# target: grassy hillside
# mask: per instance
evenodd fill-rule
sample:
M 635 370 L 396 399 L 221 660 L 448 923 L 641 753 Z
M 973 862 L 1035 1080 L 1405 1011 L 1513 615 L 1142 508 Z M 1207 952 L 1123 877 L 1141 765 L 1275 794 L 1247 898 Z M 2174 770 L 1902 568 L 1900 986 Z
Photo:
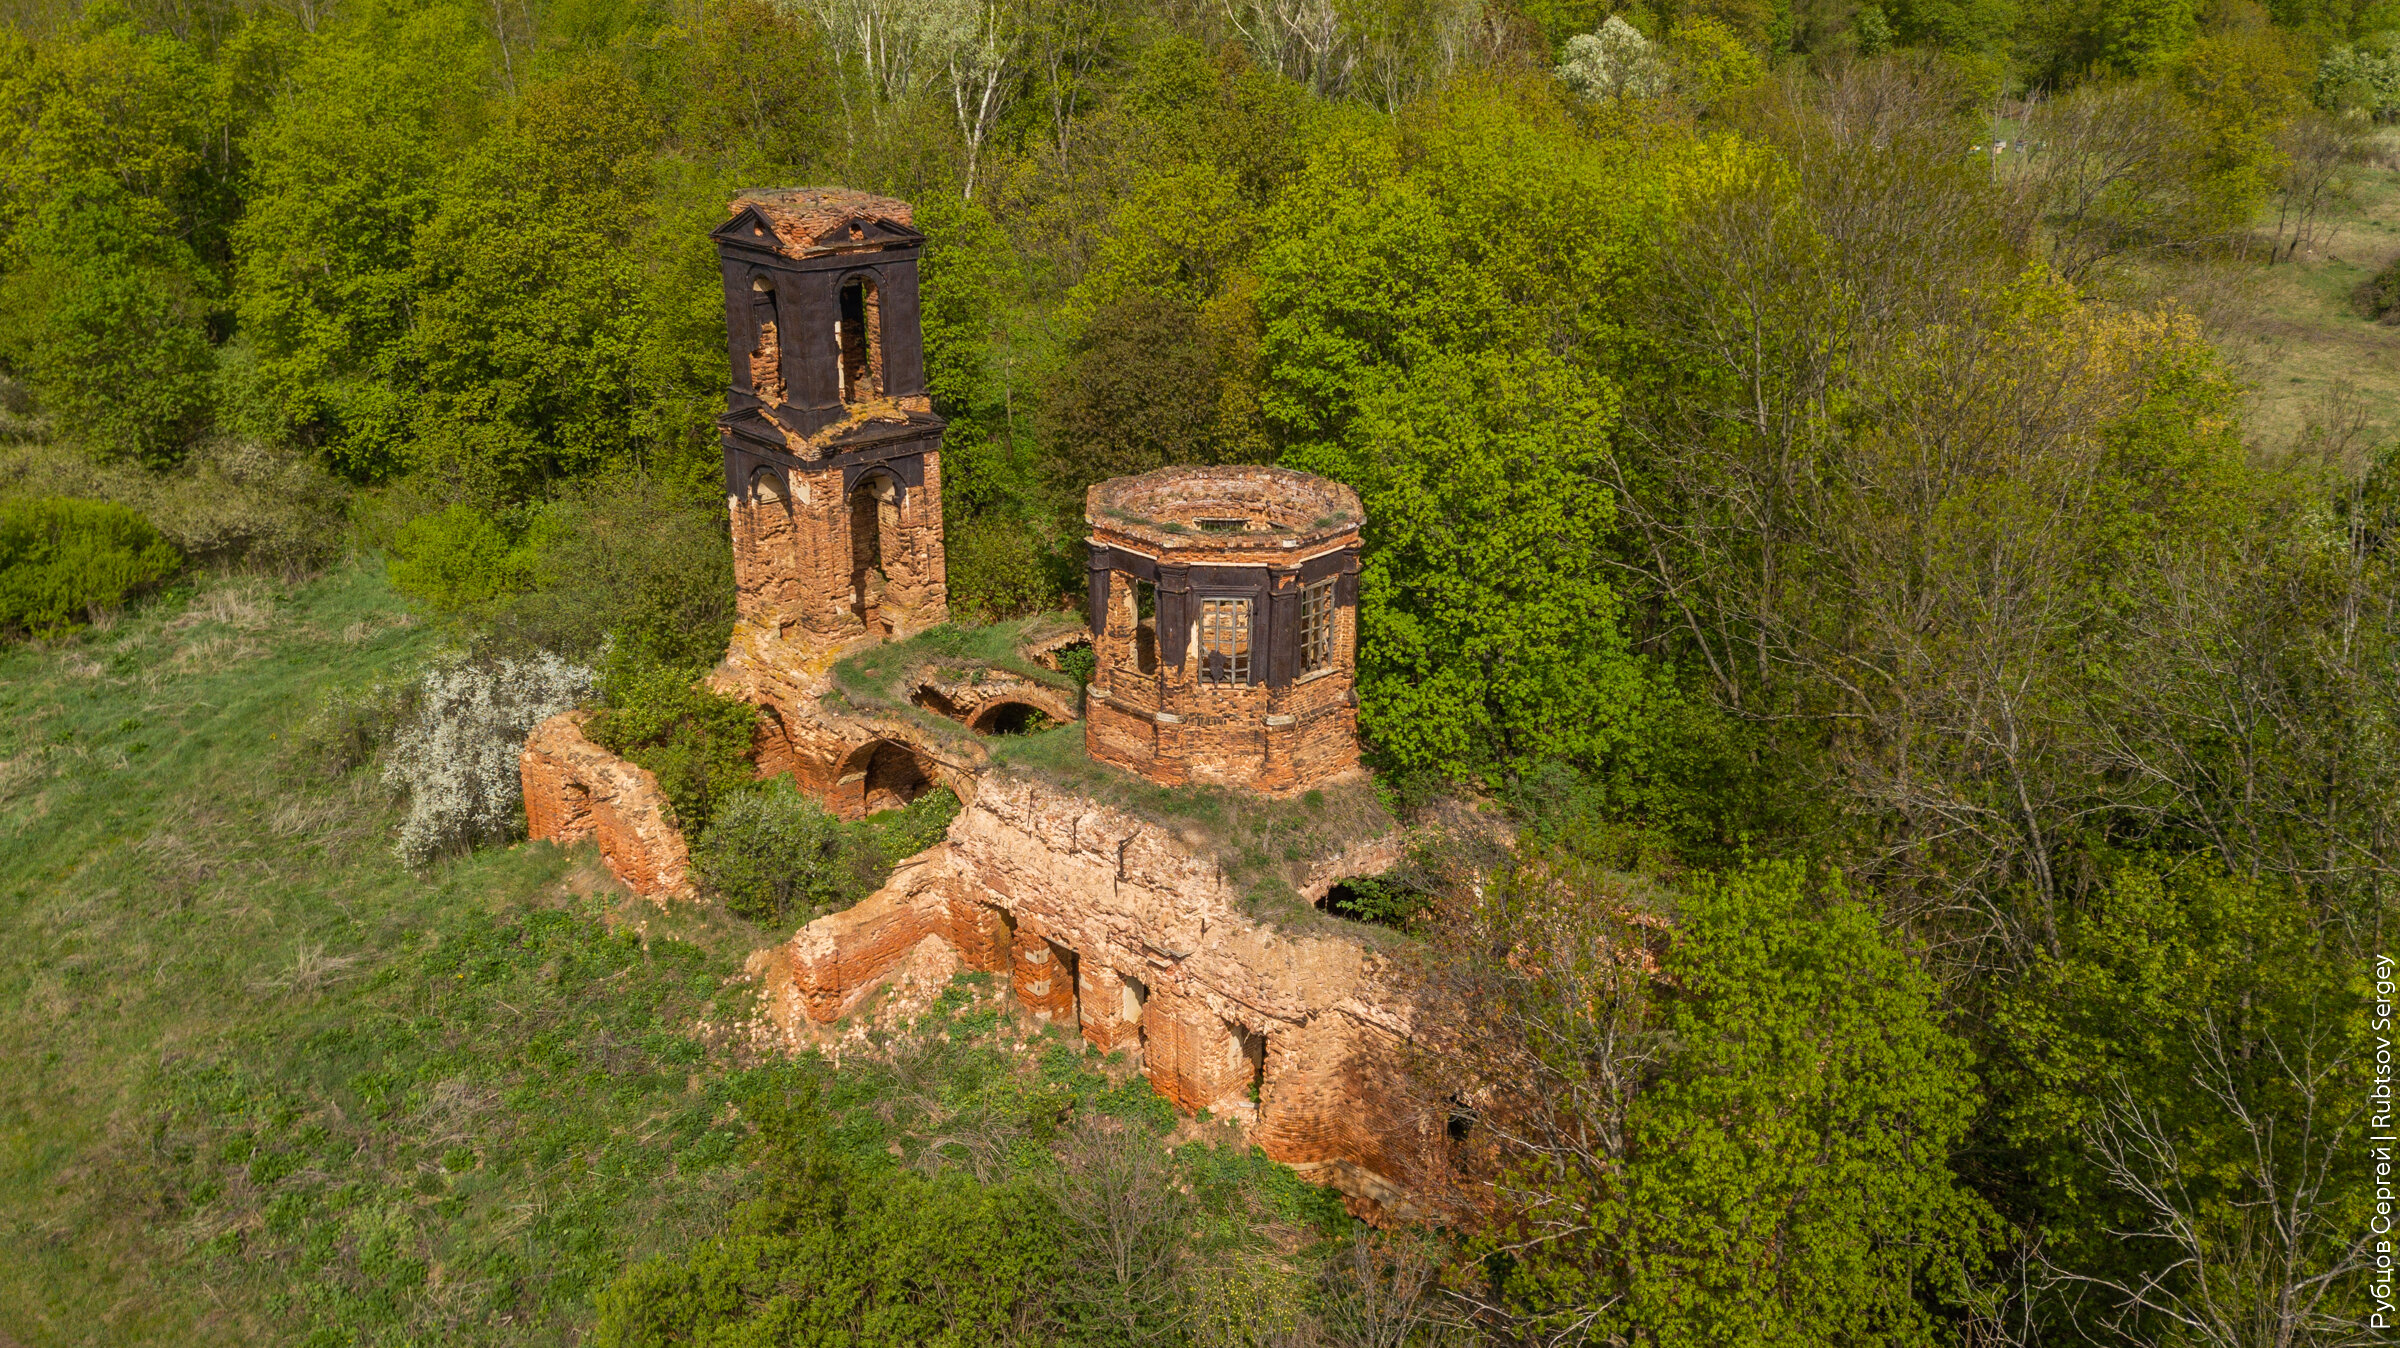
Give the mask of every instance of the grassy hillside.
M 2387 432 L 2400 426 L 2400 327 L 2376 322 L 2362 314 L 2352 297 L 2366 280 L 2400 257 L 2400 138 L 2380 132 L 2363 158 L 2344 167 L 2347 195 L 2326 211 L 2313 246 L 2274 266 L 2245 262 L 2180 272 L 2163 288 L 2210 319 L 2223 349 L 2253 389 L 2245 421 L 2245 436 L 2259 452 L 2281 454 L 2310 426 L 2354 420 Z M 2271 233 L 2271 217 L 2258 233 L 2261 249 Z
M 0 1313 L 0 1343 L 574 1342 L 590 1324 L 592 1297 L 628 1254 L 679 1246 L 712 1227 L 745 1185 L 738 1101 L 824 1067 L 755 1057 L 702 1031 L 746 1013 L 740 958 L 775 935 L 711 914 L 668 915 L 619 891 L 586 849 L 523 844 L 411 874 L 392 854 L 396 805 L 369 768 L 335 776 L 310 751 L 306 724 L 326 691 L 393 676 L 435 652 L 439 635 L 413 623 L 372 566 L 359 565 L 296 588 L 213 581 L 54 648 L 0 651 L 0 1063 Z M 921 1158 L 934 1128 L 1022 1143 L 1077 1099 L 1165 1127 L 1142 1083 L 1111 1084 L 1073 1041 L 1030 1055 L 1012 1052 L 1025 1038 L 969 987 L 940 1009 L 973 1022 L 918 1059 L 845 1067 L 828 1094 L 848 1145 L 894 1164 Z
M 589 858 L 540 845 L 490 852 L 426 875 L 409 874 L 390 852 L 394 804 L 367 771 L 332 779 L 293 746 L 324 688 L 369 681 L 420 660 L 436 643 L 363 566 L 286 593 L 256 582 L 179 595 L 61 648 L 0 653 L 0 998 L 0 1058 L 18 1067 L 0 1080 L 0 1229 L 17 1256 L 0 1262 L 0 1328 L 34 1342 L 261 1341 L 274 1326 L 445 1331 L 463 1339 L 541 1340 L 572 1324 L 622 1249 L 709 1221 L 724 1205 L 732 1137 L 720 1123 L 728 1078 L 686 1034 L 748 942 L 709 930 L 696 945 L 609 934 L 612 894 Z

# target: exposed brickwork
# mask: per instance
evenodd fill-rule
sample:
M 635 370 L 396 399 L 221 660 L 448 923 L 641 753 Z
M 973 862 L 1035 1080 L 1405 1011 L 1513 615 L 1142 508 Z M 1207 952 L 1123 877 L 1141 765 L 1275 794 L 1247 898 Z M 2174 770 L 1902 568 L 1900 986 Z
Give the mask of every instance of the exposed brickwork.
M 738 611 L 744 622 L 835 644 L 861 637 L 899 639 L 948 620 L 939 453 L 928 449 L 917 460 L 922 483 L 909 487 L 889 471 L 874 469 L 858 476 L 855 488 L 844 493 L 845 469 L 839 465 L 792 469 L 758 468 L 730 501 Z
M 1086 716 L 1088 753 L 1167 785 L 1201 782 L 1291 794 L 1358 767 L 1355 709 L 1356 577 L 1361 514 L 1355 493 L 1324 479 L 1273 467 L 1171 468 L 1096 485 L 1087 498 L 1097 670 Z
M 744 208 L 755 208 L 769 223 L 777 237 L 771 246 L 790 257 L 801 258 L 870 244 L 865 226 L 881 220 L 907 227 L 913 224 L 913 208 L 904 201 L 838 187 L 747 191 L 736 195 L 728 205 L 728 214 L 737 214 Z M 850 234 L 853 224 L 861 226 L 857 238 Z
M 791 638 L 745 623 L 738 623 L 726 658 L 707 680 L 715 690 L 759 705 L 765 713 L 753 748 L 757 772 L 762 778 L 789 774 L 799 789 L 823 801 L 838 818 L 851 819 L 904 804 L 932 786 L 947 786 L 964 799 L 972 796 L 984 754 L 977 746 L 940 742 L 917 725 L 897 719 L 830 715 L 821 701 L 832 688 L 831 664 L 857 645 L 825 646 L 798 636 Z
M 1269 1154 L 1339 1186 L 1367 1212 L 1406 1213 L 1444 1168 L 1443 1112 L 1416 1099 L 1400 1063 L 1411 1012 L 1378 954 L 1334 924 L 1301 933 L 1256 920 L 1216 867 L 1160 828 L 1051 787 L 987 775 L 988 753 L 894 714 L 862 714 L 832 694 L 831 666 L 845 654 L 947 621 L 940 444 L 943 426 L 925 396 L 917 313 L 918 236 L 905 203 L 828 188 L 742 194 L 714 234 L 723 266 L 732 375 L 723 430 L 740 620 L 711 685 L 765 709 L 755 755 L 762 777 L 786 773 L 845 819 L 895 805 L 938 783 L 966 802 L 945 843 L 903 865 L 875 895 L 753 958 L 766 983 L 768 1014 L 794 1037 L 852 1015 L 875 990 L 962 967 L 1002 975 L 1024 1011 L 1134 1059 L 1175 1105 L 1242 1119 Z M 1360 503 L 1344 486 L 1284 469 L 1169 469 L 1095 486 L 1088 498 L 1095 680 L 1081 708 L 1055 690 L 992 670 L 963 680 L 932 670 L 905 693 L 919 709 L 981 729 L 1032 710 L 1057 721 L 1083 715 L 1090 756 L 1170 785 L 1201 781 L 1288 795 L 1358 767 L 1354 694 Z M 559 773 L 539 806 L 550 828 L 570 832 L 602 813 Z M 1387 840 L 1335 859 L 1313 893 L 1392 854 Z M 1048 660 L 1082 634 L 1049 632 L 1032 658 Z
M 592 713 L 577 711 L 550 718 L 534 730 L 520 754 L 520 773 L 531 838 L 566 845 L 593 837 L 610 871 L 633 892 L 660 902 L 695 897 L 684 839 L 671 822 L 672 812 L 653 775 L 587 740 L 581 729 Z
M 967 967 L 990 969 L 1003 960 L 1020 1004 L 1055 1024 L 1077 1024 L 1091 1043 L 1136 1054 L 1154 1087 L 1178 1106 L 1256 1122 L 1253 1136 L 1270 1156 L 1305 1168 L 1377 1211 L 1409 1211 L 1407 1195 L 1440 1190 L 1446 1114 L 1417 1097 L 1400 1062 L 1409 1013 L 1380 957 L 1344 934 L 1283 931 L 1252 918 L 1216 870 L 1159 828 L 1051 788 L 1020 780 L 987 778 L 925 870 L 913 871 L 852 912 L 820 920 L 770 954 L 771 1013 L 797 1034 L 804 1021 L 830 1022 L 886 976 L 926 932 L 957 945 Z

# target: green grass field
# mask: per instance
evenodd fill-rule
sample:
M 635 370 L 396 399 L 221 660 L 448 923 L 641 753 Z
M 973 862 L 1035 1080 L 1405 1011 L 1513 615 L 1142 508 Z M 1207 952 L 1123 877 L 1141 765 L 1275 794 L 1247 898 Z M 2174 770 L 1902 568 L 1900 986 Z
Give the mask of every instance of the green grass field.
M 2264 266 L 2255 262 L 2190 270 L 2164 287 L 2210 318 L 2222 347 L 2252 392 L 2245 410 L 2245 437 L 2257 452 L 2272 456 L 2289 451 L 2310 423 L 2360 417 L 2383 438 L 2400 429 L 2400 326 L 2378 323 L 2362 315 L 2351 298 L 2361 284 L 2400 255 L 2400 146 L 2377 141 L 2368 159 L 2345 168 L 2348 196 L 2325 213 L 2314 244 L 2289 261 Z M 2259 232 L 2262 249 L 2273 225 L 2270 213 Z
M 820 1073 L 846 1144 L 889 1165 L 922 1162 L 939 1140 L 974 1134 L 1032 1163 L 1061 1108 L 1098 1108 L 1164 1131 L 1171 1121 L 1142 1081 L 1106 1073 L 1076 1039 L 1038 1040 L 974 987 L 957 989 L 939 1010 L 958 1023 L 883 1062 L 763 1059 L 721 1030 L 749 1014 L 741 957 L 778 936 L 701 908 L 667 914 L 618 890 L 590 850 L 521 843 L 412 873 L 392 853 L 397 804 L 368 769 L 332 776 L 306 748 L 305 725 L 325 691 L 399 675 L 437 651 L 441 636 L 411 621 L 374 566 L 360 563 L 294 589 L 253 581 L 207 581 L 57 646 L 0 652 L 0 1063 L 0 1343 L 574 1343 L 590 1324 L 593 1296 L 628 1255 L 675 1247 L 712 1228 L 745 1187 L 740 1100 Z M 1333 1217 L 1281 1169 L 1208 1146 L 1193 1164 L 1317 1221 Z

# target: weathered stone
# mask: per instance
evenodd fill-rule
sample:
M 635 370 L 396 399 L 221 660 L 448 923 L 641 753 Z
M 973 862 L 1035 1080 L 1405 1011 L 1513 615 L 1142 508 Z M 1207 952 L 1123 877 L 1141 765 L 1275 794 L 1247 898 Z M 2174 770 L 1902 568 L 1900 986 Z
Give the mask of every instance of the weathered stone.
M 530 837 L 563 845 L 594 837 L 609 870 L 632 891 L 659 902 L 695 897 L 684 840 L 672 821 L 672 811 L 653 774 L 588 741 L 581 729 L 592 713 L 577 711 L 550 718 L 533 731 L 520 754 L 520 771 Z
M 1250 915 L 1216 869 L 1157 826 L 1032 781 L 987 777 L 939 850 L 856 909 L 813 923 L 776 952 L 794 991 L 771 999 L 772 1015 L 829 1019 L 871 988 L 925 931 L 958 946 L 965 965 L 989 969 L 1004 956 L 1018 1001 L 1038 1018 L 1073 1025 L 1100 1048 L 1137 1053 L 1153 1086 L 1182 1110 L 1206 1109 L 1257 1125 L 1253 1137 L 1274 1158 L 1312 1167 L 1359 1200 L 1388 1210 L 1395 1195 L 1437 1184 L 1445 1119 L 1416 1099 L 1401 1060 L 1410 1014 L 1379 957 L 1346 935 L 1281 930 Z
M 1354 687 L 1357 572 L 1362 516 L 1357 495 L 1338 483 L 1283 468 L 1232 466 L 1171 468 L 1094 485 L 1088 495 L 1090 598 L 1097 666 L 1085 716 L 1087 753 L 1165 784 L 1210 783 L 1292 795 L 1358 766 Z
M 904 203 L 826 188 L 742 194 L 714 234 L 724 273 L 732 377 L 722 429 L 737 586 L 737 628 L 710 686 L 763 708 L 755 756 L 760 776 L 786 775 L 848 820 L 947 785 L 965 804 L 942 844 L 902 864 L 876 893 L 752 958 L 784 1043 L 851 1043 L 861 1021 L 914 1017 L 956 968 L 1002 974 L 1023 1011 L 1133 1059 L 1176 1107 L 1236 1118 L 1269 1154 L 1345 1191 L 1362 1213 L 1400 1213 L 1443 1181 L 1446 1112 L 1417 1098 L 1401 1060 L 1413 1013 L 1380 954 L 1337 927 L 1285 929 L 1254 916 L 1217 867 L 1163 828 L 1058 788 L 991 772 L 981 745 L 837 697 L 830 671 L 843 656 L 947 620 L 939 420 L 925 395 L 917 313 L 918 235 Z M 1089 498 L 1092 632 L 1043 625 L 1018 654 L 1053 668 L 1062 647 L 1089 639 L 1098 669 L 1084 704 L 1018 673 L 926 667 L 902 693 L 920 709 L 981 729 L 1027 714 L 1084 722 L 1088 755 L 1170 785 L 1199 781 L 1286 795 L 1358 770 L 1354 693 L 1360 503 L 1342 485 L 1279 468 L 1172 469 L 1095 486 Z M 538 731 L 525 750 L 526 802 L 537 836 L 597 836 L 613 868 L 644 893 L 688 894 L 683 855 L 649 776 L 600 752 L 564 717 Z M 1397 860 L 1396 840 L 1376 838 L 1310 869 L 1307 897 Z M 872 1016 L 852 1014 L 887 988 Z

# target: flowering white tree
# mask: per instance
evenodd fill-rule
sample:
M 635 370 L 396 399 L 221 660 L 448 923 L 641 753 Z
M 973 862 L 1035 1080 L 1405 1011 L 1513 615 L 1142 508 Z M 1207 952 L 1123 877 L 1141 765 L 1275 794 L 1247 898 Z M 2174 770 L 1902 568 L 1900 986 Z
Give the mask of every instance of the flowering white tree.
M 392 738 L 386 753 L 383 781 L 407 792 L 410 806 L 400 828 L 398 852 L 411 865 L 515 835 L 522 822 L 519 753 L 533 727 L 591 696 L 594 672 L 546 653 L 532 660 L 502 659 L 452 663 L 427 670 L 417 681 L 413 708 Z
M 1593 33 L 1570 37 L 1555 73 L 1574 92 L 1587 99 L 1617 96 L 1644 98 L 1657 95 L 1667 87 L 1668 69 L 1651 42 L 1621 17 L 1611 16 Z

